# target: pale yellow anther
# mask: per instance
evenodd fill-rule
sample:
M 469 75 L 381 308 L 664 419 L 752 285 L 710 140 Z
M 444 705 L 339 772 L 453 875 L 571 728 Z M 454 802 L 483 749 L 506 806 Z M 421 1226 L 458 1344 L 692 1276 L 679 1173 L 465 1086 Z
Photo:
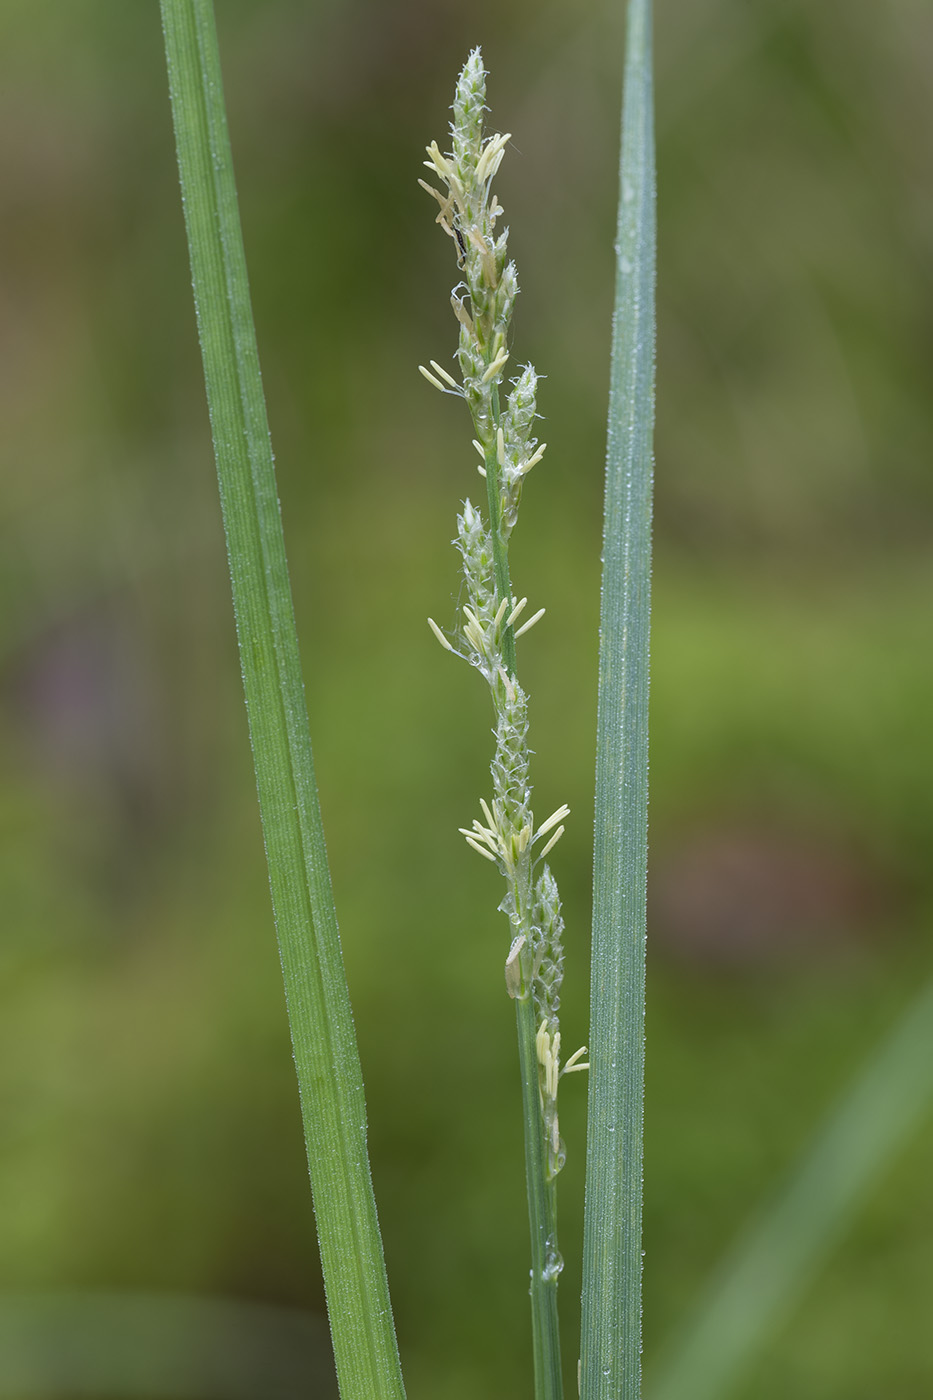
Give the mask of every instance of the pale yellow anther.
M 516 639 L 523 635 L 535 625 L 545 613 L 546 609 L 542 607 L 525 622 L 522 627 L 515 632 Z
M 449 181 L 454 174 L 453 169 L 447 159 L 441 152 L 435 140 L 425 148 L 430 160 L 423 163 L 429 168 L 433 169 L 444 179 Z
M 490 828 L 495 829 L 497 825 L 489 806 L 484 798 L 480 798 L 480 805 L 484 815 Z
M 472 319 L 464 307 L 463 302 L 454 296 L 451 296 L 451 303 L 455 316 L 471 336 L 474 334 L 474 327 Z
M 485 463 L 485 449 L 481 442 L 476 439 L 472 439 L 472 444 Z
M 419 370 L 428 382 L 442 392 L 447 392 L 446 386 L 429 370 L 423 365 L 418 365 Z
M 500 844 L 495 833 L 485 829 L 474 819 L 473 830 L 458 828 L 459 833 L 473 841 L 478 841 L 495 855 L 500 850 Z
M 510 703 L 514 703 L 516 698 L 516 693 L 515 688 L 510 678 L 504 668 L 500 667 L 498 674 L 506 690 L 507 697 Z
M 549 1058 L 547 1088 L 551 1098 L 556 1098 L 559 1075 L 559 1057 L 561 1034 L 558 1030 L 551 1039 L 551 1053 Z
M 476 178 L 478 183 L 483 183 L 494 175 L 500 164 L 505 145 L 510 138 L 510 134 L 497 134 L 488 141 L 481 154 L 476 167 Z
M 432 359 L 429 362 L 433 370 L 450 386 L 459 393 L 461 390 L 461 386 L 439 363 Z
M 588 1062 L 581 1062 L 583 1056 L 587 1055 L 587 1046 L 582 1046 L 569 1058 L 561 1070 L 561 1074 L 587 1070 L 591 1067 Z
M 481 840 L 484 845 L 488 847 L 493 854 L 497 856 L 503 853 L 503 845 L 497 833 L 482 827 L 478 822 L 474 821 L 474 834 L 477 839 Z
M 422 188 L 436 199 L 443 209 L 449 202 L 449 196 L 444 195 L 426 181 L 419 177 L 417 182 Z
M 482 377 L 481 383 L 487 383 L 500 373 L 509 359 L 509 353 L 503 349 L 488 366 Z
M 526 461 L 520 466 L 519 471 L 521 475 L 527 474 L 542 458 L 546 450 L 547 444 L 545 443 L 539 446 L 531 458 Z
M 520 601 L 516 602 L 506 621 L 506 626 L 513 626 L 515 622 L 527 604 L 527 597 L 523 597 Z
M 556 1100 L 559 1075 L 559 1061 L 560 1031 L 556 1032 L 552 1038 L 549 1033 L 546 1019 L 543 1019 L 536 1036 L 536 1051 L 538 1061 L 545 1073 L 545 1095 L 552 1101 Z
M 570 814 L 570 809 L 568 805 L 564 804 L 545 820 L 537 830 L 536 839 L 542 836 Z
M 468 239 L 480 254 L 484 275 L 489 287 L 494 290 L 498 285 L 498 275 L 494 258 L 487 242 L 474 226 L 468 233 Z
M 509 599 L 503 599 L 498 608 L 494 618 L 494 626 L 497 630 L 501 625 L 508 607 Z
M 540 853 L 539 859 L 543 859 L 554 847 L 564 833 L 565 828 L 562 824 L 556 830 L 547 842 L 545 846 Z
M 437 639 L 444 648 L 452 652 L 455 650 L 451 643 L 433 619 L 429 616 L 427 620 L 430 628 Z
M 492 852 L 482 845 L 470 835 L 466 833 L 465 838 L 468 844 L 481 855 L 495 864 L 496 857 Z
M 505 966 L 505 976 L 506 986 L 509 996 L 515 1000 L 521 990 L 522 980 L 520 957 L 526 942 L 525 935 L 519 935 L 513 940 Z

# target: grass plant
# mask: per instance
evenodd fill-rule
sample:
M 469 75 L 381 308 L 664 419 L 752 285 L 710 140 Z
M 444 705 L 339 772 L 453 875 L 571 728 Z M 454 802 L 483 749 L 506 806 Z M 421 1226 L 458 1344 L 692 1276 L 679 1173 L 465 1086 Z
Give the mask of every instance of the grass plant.
M 340 1387 L 346 1399 L 400 1397 L 403 1391 L 366 1150 L 363 1087 L 340 951 L 304 702 L 298 650 L 227 133 L 216 35 L 211 0 L 163 0 L 162 9 L 185 214 L 252 743 Z M 556 1182 L 564 1157 L 556 1095 L 561 1074 L 584 1067 L 581 1049 L 561 1066 L 558 1015 L 563 964 L 561 903 L 546 857 L 564 831 L 565 805 L 536 826 L 530 803 L 527 698 L 517 678 L 515 640 L 541 617 L 542 608 L 517 627 L 528 600 L 512 593 L 508 551 L 525 477 L 545 452 L 534 437 L 537 373 L 527 364 L 504 391 L 512 311 L 518 287 L 492 184 L 509 137 L 484 138 L 485 71 L 476 49 L 458 79 L 449 155 L 432 142 L 426 163 L 445 188 L 426 187 L 441 207 L 436 220 L 451 238 L 462 277 L 451 297 L 460 332 L 457 380 L 435 360 L 422 373 L 438 389 L 467 401 L 486 485 L 488 525 L 468 499 L 457 522 L 468 600 L 453 642 L 431 621 L 438 639 L 480 671 L 490 688 L 496 719 L 492 798 L 464 836 L 504 874 L 511 937 L 504 982 L 516 1005 L 531 1238 L 531 1293 L 536 1397 L 557 1400 L 563 1395 L 556 1291 L 562 1264 L 557 1238 Z M 581 1386 L 583 1397 L 636 1396 L 640 1382 L 640 1224 L 647 744 L 647 648 L 653 364 L 654 229 L 649 6 L 633 0 L 629 19 L 606 498 L 597 781 L 593 1026 L 596 1069 L 591 1097 Z
M 445 189 L 421 182 L 441 207 L 436 221 L 452 240 L 462 277 L 450 300 L 459 325 L 458 380 L 435 361 L 421 372 L 439 391 L 464 399 L 469 410 L 487 496 L 488 523 L 467 497 L 457 521 L 457 544 L 462 560 L 467 601 L 452 640 L 429 618 L 430 625 L 441 644 L 477 669 L 489 685 L 495 717 L 495 751 L 491 766 L 492 801 L 479 800 L 484 819 L 461 831 L 470 847 L 497 866 L 507 885 L 501 908 L 509 920 L 510 944 L 505 965 L 505 988 L 515 1003 L 522 1087 L 526 1176 L 531 1239 L 531 1302 L 536 1400 L 561 1400 L 562 1384 L 557 1288 L 563 1264 L 558 1246 L 556 1180 L 566 1158 L 558 1122 L 558 1083 L 563 1074 L 583 1068 L 584 1047 L 560 1066 L 559 1010 L 563 965 L 563 923 L 557 885 L 545 858 L 564 832 L 565 804 L 535 824 L 529 768 L 528 699 L 517 677 L 515 641 L 544 615 L 542 607 L 517 627 L 528 601 L 512 593 L 508 550 L 526 475 L 540 461 L 546 447 L 535 439 L 537 374 L 529 363 L 512 379 L 509 391 L 501 395 L 510 356 L 510 327 L 518 285 L 515 264 L 508 259 L 508 230 L 495 233 L 502 211 L 491 185 L 510 137 L 498 133 L 484 140 L 486 77 L 479 49 L 472 52 L 460 75 L 452 110 L 451 151 L 444 155 L 434 141 L 428 148 L 428 167 Z
M 324 844 L 234 186 L 211 0 L 161 0 L 181 178 L 258 788 L 340 1385 L 345 1399 L 401 1400 L 403 1389 L 367 1157 L 365 1105 Z M 641 1210 L 649 575 L 653 363 L 654 215 L 650 3 L 630 0 L 617 246 L 600 649 L 590 1087 L 580 1388 L 585 1400 L 636 1400 L 640 1393 Z M 435 361 L 426 374 L 438 390 L 467 399 L 485 481 L 485 507 L 463 504 L 457 528 L 467 594 L 460 624 L 439 639 L 485 675 L 497 722 L 491 797 L 463 836 L 505 876 L 505 989 L 516 1002 L 531 1235 L 534 1357 L 538 1397 L 560 1397 L 556 1182 L 563 1158 L 556 1103 L 560 1063 L 561 906 L 545 858 L 564 827 L 565 807 L 535 826 L 528 769 L 526 697 L 517 677 L 516 638 L 539 616 L 513 590 L 507 551 L 524 477 L 543 451 L 534 440 L 536 373 L 511 369 L 510 316 L 517 288 L 491 187 L 507 138 L 483 138 L 484 74 L 476 52 L 460 77 L 450 154 L 428 148 L 442 224 L 464 281 L 453 296 L 461 337 L 456 378 Z M 679 752 L 668 734 L 663 761 L 689 791 L 683 758 L 702 754 L 693 782 L 696 807 L 710 811 L 709 762 L 724 771 L 748 761 L 747 738 L 771 750 L 788 740 L 789 692 L 817 694 L 827 710 L 793 737 L 828 767 L 876 836 L 896 817 L 886 839 L 926 879 L 929 783 L 924 784 L 929 676 L 915 670 L 924 632 L 866 645 L 868 606 L 851 604 L 813 642 L 817 667 L 798 650 L 815 612 L 809 597 L 791 610 L 787 639 L 760 643 L 767 607 L 753 599 L 711 682 L 724 603 L 692 599 L 678 615 L 701 665 L 688 665 L 671 691 L 689 691 L 691 736 Z M 928 988 L 906 1011 L 814 1137 L 780 1193 L 740 1240 L 647 1381 L 650 1400 L 723 1400 L 750 1380 L 753 1365 L 929 1105 L 933 1090 L 933 995 Z M 208 1393 L 289 1397 L 307 1387 L 310 1371 L 294 1382 L 290 1363 L 326 1366 L 312 1320 L 261 1307 L 191 1297 L 9 1294 L 0 1309 L 5 1393 Z M 118 1038 L 150 964 L 134 962 L 140 982 L 115 981 L 110 1009 L 103 993 L 68 1018 L 56 1003 L 41 1052 L 32 1055 L 25 1103 L 74 1092 L 58 1169 L 85 1190 L 71 1124 L 93 1120 L 102 1072 L 72 1091 L 58 1071 L 79 1020 L 96 1019 Z M 156 1070 L 114 1076 L 118 1091 L 145 1104 L 142 1148 L 175 1135 L 183 1117 L 150 1113 L 151 1088 L 166 1071 L 161 1039 L 168 996 L 144 984 Z M 729 1116 L 703 1104 L 701 1131 L 717 1141 L 708 1161 L 672 1177 L 668 1205 L 715 1183 L 725 1197 L 745 1169 L 729 1158 Z M 245 1080 L 251 1046 L 202 1065 L 198 1081 L 181 1038 L 174 1048 L 196 1107 L 223 1074 L 231 1112 L 256 1135 Z M 23 1222 L 20 1249 L 27 1256 L 52 1192 L 33 1169 L 27 1131 L 20 1175 L 7 1193 Z M 794 1068 L 783 1056 L 781 1078 L 761 1095 L 760 1065 L 743 1065 L 778 1137 L 795 1119 Z M 203 947 L 212 986 L 253 939 L 254 908 Z M 172 983 L 185 984 L 192 1026 L 204 1019 L 187 961 L 166 959 L 164 908 L 146 923 Z M 99 1235 L 123 1228 L 113 1181 L 91 1151 L 83 1169 L 108 1211 Z M 913 680 L 913 712 L 896 717 L 886 710 L 894 659 Z M 714 216 L 715 235 L 702 258 L 690 242 L 690 267 L 706 286 L 716 279 L 711 250 L 733 259 Z M 851 710 L 840 714 L 831 684 L 856 656 L 862 666 Z M 788 91 L 808 93 L 794 44 L 780 44 L 768 61 L 788 63 Z M 185 1283 L 197 1289 L 213 1269 L 233 1289 L 244 1276 L 225 1257 Z M 718 1058 L 705 1046 L 698 1078 L 712 1079 L 742 1038 L 735 1035 Z M 917 580 L 887 601 L 888 618 L 919 607 Z M 234 1182 L 223 1250 L 250 1190 Z M 341 298 L 355 276 L 351 257 L 329 272 Z M 909 1325 L 887 1314 L 889 1360 Z M 791 214 L 807 205 L 774 180 L 775 197 Z M 834 1384 L 853 1384 L 849 1335 Z M 900 1386 L 926 1365 L 903 1349 Z M 760 693 L 750 681 L 757 646 L 766 657 Z M 174 1163 L 177 1180 L 187 1186 L 190 1141 Z M 720 746 L 696 738 L 704 709 Z M 890 779 L 900 763 L 902 811 L 895 813 Z M 871 1272 L 871 1252 L 863 1248 L 848 1276 Z M 230 909 L 218 900 L 204 919 L 222 927 Z M 74 918 L 65 895 L 46 923 Z M 721 144 L 706 135 L 703 147 L 724 170 Z M 368 912 L 384 897 L 384 878 L 373 878 Z M 220 1133 L 219 1170 L 236 1155 Z M 904 1204 L 900 1228 L 922 1239 Z M 424 991 L 433 977 L 419 968 L 411 978 Z M 858 996 L 850 997 L 847 1021 L 859 1021 Z M 111 1256 L 96 1237 L 94 1267 Z M 878 714 L 886 732 L 865 743 Z M 748 169 L 761 165 L 756 131 Z M 38 1180 L 35 1197 L 17 1187 L 29 1177 Z M 183 930 L 203 932 L 190 909 Z M 782 496 L 775 471 L 766 500 Z M 362 197 L 353 218 L 369 227 Z M 10 924 L 26 923 L 8 899 Z M 161 1260 L 170 1271 L 185 1251 Z
M 655 195 L 650 3 L 632 0 L 628 14 L 604 529 L 597 752 L 591 1017 L 592 1074 L 589 1101 L 582 1335 L 578 1382 L 583 1400 L 636 1400 L 641 1391 L 641 1253 L 647 823 L 647 728 L 654 374 Z M 429 166 L 447 188 L 426 187 L 441 205 L 437 220 L 454 241 L 463 282 L 453 289 L 452 306 L 460 325 L 459 382 L 435 361 L 421 371 L 440 391 L 464 397 L 469 405 L 487 489 L 488 528 L 468 499 L 457 523 L 468 601 L 455 644 L 431 621 L 440 643 L 468 659 L 489 682 L 496 718 L 492 801 L 464 835 L 471 846 L 498 865 L 509 891 L 502 905 L 512 927 L 505 982 L 516 1004 L 523 1091 L 527 1185 L 532 1245 L 531 1294 L 537 1400 L 555 1400 L 562 1394 L 556 1285 L 562 1265 L 557 1243 L 556 1178 L 565 1158 L 556 1115 L 560 1074 L 582 1067 L 578 1051 L 561 1070 L 558 1007 L 563 966 L 562 923 L 556 885 L 543 859 L 563 831 L 564 806 L 535 829 L 528 772 L 527 699 L 517 680 L 513 639 L 540 617 L 542 608 L 516 634 L 512 628 L 526 602 L 513 594 L 507 552 L 525 475 L 544 452 L 531 435 L 537 379 L 531 365 L 514 378 L 503 409 L 499 392 L 510 353 L 508 334 L 517 285 L 514 265 L 507 261 L 507 233 L 494 233 L 500 208 L 490 185 L 509 137 L 496 135 L 483 144 L 484 76 L 478 50 L 462 72 L 453 109 L 451 153 L 428 146 Z M 536 860 L 532 846 L 551 833 Z

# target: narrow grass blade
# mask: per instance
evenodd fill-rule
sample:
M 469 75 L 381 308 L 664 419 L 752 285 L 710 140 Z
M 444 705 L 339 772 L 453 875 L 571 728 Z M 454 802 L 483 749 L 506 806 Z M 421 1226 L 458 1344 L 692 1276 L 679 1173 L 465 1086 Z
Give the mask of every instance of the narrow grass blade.
M 199 328 L 227 542 L 240 653 L 269 870 L 339 1382 L 344 1400 L 398 1400 L 403 1392 L 368 1160 L 363 1086 L 336 921 L 314 773 L 295 626 L 238 213 L 211 0 L 161 0 L 179 164 Z
M 760 1347 L 774 1332 L 851 1221 L 867 1193 L 930 1109 L 933 1098 L 933 986 L 929 986 L 909 1008 L 839 1103 L 771 1207 L 751 1229 L 726 1262 L 688 1330 L 672 1348 L 648 1391 L 651 1400 L 725 1400 L 746 1376 Z
M 655 312 L 655 194 L 650 0 L 630 0 L 628 11 L 607 462 L 599 674 L 589 1092 L 581 1356 L 582 1400 L 636 1400 L 640 1394 L 642 1179 L 648 731 L 647 726 Z

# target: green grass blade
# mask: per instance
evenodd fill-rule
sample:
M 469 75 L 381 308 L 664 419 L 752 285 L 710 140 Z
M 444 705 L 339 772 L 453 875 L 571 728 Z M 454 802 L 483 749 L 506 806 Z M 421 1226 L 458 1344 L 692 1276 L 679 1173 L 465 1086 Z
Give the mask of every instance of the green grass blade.
M 582 1400 L 635 1400 L 640 1395 L 642 1179 L 648 731 L 647 726 L 655 312 L 655 194 L 650 0 L 630 0 L 628 13 L 606 483 L 599 677 L 589 1091 L 581 1356 Z
M 363 1086 L 336 921 L 314 773 L 295 626 L 238 213 L 211 0 L 161 0 L 168 69 L 196 305 L 227 542 L 244 685 L 326 1287 L 340 1385 L 344 1400 L 396 1400 L 403 1392 L 368 1160 Z
M 747 1373 L 761 1344 L 768 1340 L 855 1215 L 861 1201 L 929 1109 L 933 1092 L 933 985 L 912 1004 L 838 1104 L 769 1211 L 749 1230 L 710 1288 L 693 1323 L 670 1352 L 649 1389 L 650 1400 L 725 1400 Z

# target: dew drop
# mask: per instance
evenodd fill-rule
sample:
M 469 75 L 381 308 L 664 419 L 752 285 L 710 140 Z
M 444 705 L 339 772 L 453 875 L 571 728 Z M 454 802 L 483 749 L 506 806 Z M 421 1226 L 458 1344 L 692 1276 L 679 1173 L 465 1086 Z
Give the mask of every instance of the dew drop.
M 556 1282 L 564 1266 L 564 1260 L 552 1240 L 548 1239 L 546 1246 L 545 1262 L 542 1271 L 542 1280 L 546 1283 Z

